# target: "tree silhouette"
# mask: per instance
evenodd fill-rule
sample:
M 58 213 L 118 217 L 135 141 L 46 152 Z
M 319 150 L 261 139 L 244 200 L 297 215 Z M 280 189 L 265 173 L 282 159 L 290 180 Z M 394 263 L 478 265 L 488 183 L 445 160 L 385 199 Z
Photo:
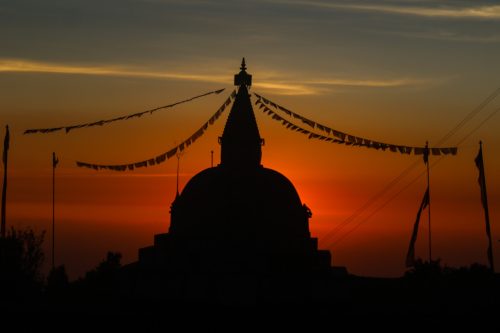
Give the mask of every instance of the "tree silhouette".
M 64 264 L 51 270 L 47 278 L 46 292 L 48 296 L 54 298 L 58 299 L 66 296 L 69 290 L 69 281 Z
M 407 278 L 428 279 L 436 279 L 440 277 L 443 273 L 443 269 L 441 266 L 440 259 L 430 261 L 424 261 L 419 258 L 415 262 L 414 267 L 406 272 L 405 275 Z
M 107 300 L 112 300 L 118 297 L 119 293 L 119 281 L 122 255 L 120 253 L 111 251 L 107 253 L 106 259 L 100 262 L 96 268 L 86 273 L 84 278 L 79 280 L 75 284 L 77 287 L 81 297 L 88 300 L 92 299 Z
M 0 238 L 0 290 L 2 295 L 7 298 L 17 300 L 21 300 L 25 298 L 30 298 L 41 292 L 43 284 L 43 277 L 40 270 L 44 260 L 44 254 L 42 248 L 43 240 L 44 242 L 45 230 L 38 234 L 30 228 L 22 230 L 16 230 L 13 226 L 4 238 Z

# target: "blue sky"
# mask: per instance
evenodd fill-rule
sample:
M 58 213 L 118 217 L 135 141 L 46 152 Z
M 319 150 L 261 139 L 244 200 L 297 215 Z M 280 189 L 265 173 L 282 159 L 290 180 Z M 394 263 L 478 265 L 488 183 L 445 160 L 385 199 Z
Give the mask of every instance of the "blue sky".
M 0 51 L 0 70 L 15 70 L 14 60 L 21 60 L 34 65 L 32 70 L 44 70 L 43 65 L 50 65 L 55 72 L 65 66 L 75 67 L 71 71 L 92 73 L 91 67 L 105 67 L 109 75 L 126 75 L 151 76 L 163 74 L 166 79 L 220 81 L 228 64 L 244 55 L 254 63 L 254 72 L 260 74 L 263 88 L 286 94 L 311 94 L 328 93 L 339 87 L 373 87 L 418 86 L 450 80 L 473 79 L 482 74 L 490 82 L 490 75 L 499 74 L 494 65 L 500 54 L 500 5 L 484 1 L 452 2 L 422 1 L 231 1 L 166 1 L 160 0 L 132 1 L 21 1 L 3 1 L 0 7 L 0 26 L 3 45 Z

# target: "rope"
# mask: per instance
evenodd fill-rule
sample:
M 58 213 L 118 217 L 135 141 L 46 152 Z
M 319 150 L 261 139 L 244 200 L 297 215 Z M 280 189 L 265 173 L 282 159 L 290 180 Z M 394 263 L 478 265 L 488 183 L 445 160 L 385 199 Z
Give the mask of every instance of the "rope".
M 100 170 L 105 169 L 115 171 L 124 171 L 128 170 L 132 171 L 138 168 L 153 166 L 162 163 L 175 156 L 177 152 L 181 152 L 195 142 L 198 138 L 202 136 L 207 129 L 209 125 L 213 125 L 219 118 L 226 108 L 236 96 L 236 91 L 233 92 L 215 113 L 211 116 L 209 120 L 202 125 L 194 134 L 180 144 L 161 154 L 151 158 L 137 162 L 122 164 L 115 164 L 111 165 L 97 164 L 78 161 L 76 163 L 78 167 L 90 168 L 96 170 Z
M 24 131 L 24 134 L 47 133 L 51 133 L 63 130 L 67 133 L 73 130 L 78 129 L 89 127 L 105 125 L 116 121 L 127 120 L 134 118 L 138 118 L 146 114 L 152 114 L 157 111 L 164 109 L 170 108 L 180 104 L 186 103 L 193 100 L 209 95 L 214 94 L 219 94 L 226 89 L 220 89 L 196 96 L 177 102 L 171 104 L 158 107 L 148 110 L 132 114 L 127 115 L 105 120 L 102 120 L 94 122 L 75 125 L 49 128 L 35 129 L 28 129 Z
M 415 178 L 398 192 L 386 201 L 369 215 L 362 220 L 350 230 L 334 242 L 332 241 L 327 248 L 336 246 L 349 235 L 356 230 L 373 216 L 385 207 L 403 192 L 423 176 L 425 173 L 424 171 Z M 461 128 L 490 103 L 500 94 L 500 88 L 496 90 L 467 115 L 451 130 L 439 141 L 441 143 L 445 142 L 457 132 Z M 381 191 L 373 197 L 353 214 L 333 230 L 327 234 L 327 238 L 332 238 L 341 230 L 365 210 L 384 193 L 392 186 L 388 185 Z M 458 141 L 457 146 L 463 147 L 462 143 L 466 141 L 469 137 L 483 126 L 487 122 L 500 111 L 500 108 L 496 108 L 482 121 L 473 129 L 466 134 L 462 139 Z M 390 183 L 393 183 L 397 178 L 401 178 L 393 184 L 395 185 L 403 178 L 402 175 L 406 173 L 407 170 L 416 164 L 414 163 Z M 430 166 L 433 167 L 441 161 L 443 157 L 441 157 Z M 369 201 L 376 197 L 376 199 L 372 202 Z
M 304 117 L 269 100 L 255 93 L 254 93 L 257 98 L 256 105 L 259 105 L 259 109 L 271 116 L 273 120 L 281 121 L 286 128 L 306 134 L 311 138 L 328 141 L 341 144 L 364 147 L 385 151 L 398 152 L 402 154 L 409 154 L 422 155 L 432 153 L 432 155 L 457 155 L 457 147 L 435 147 L 431 148 L 427 147 L 413 147 L 402 145 L 389 144 L 348 134 L 331 128 Z M 277 110 L 285 113 L 290 117 L 301 120 L 304 123 L 314 129 L 316 128 L 324 132 L 327 136 L 312 132 L 304 129 L 278 115 L 265 105 L 270 105 Z M 328 137 L 330 135 L 336 138 Z
M 353 221 L 382 197 L 391 189 L 405 178 L 420 162 L 416 161 L 409 166 L 381 190 L 374 195 L 351 215 L 323 237 L 327 240 L 332 238 Z M 271 110 L 266 105 L 270 105 L 276 109 L 281 111 L 294 118 L 302 120 L 302 122 L 313 128 L 317 128 L 329 134 L 331 133 L 335 136 L 343 139 L 349 135 L 335 130 L 304 117 L 269 100 L 262 96 L 254 93 L 257 98 L 256 105 L 260 104 L 259 108 L 270 115 L 272 115 Z M 438 145 L 443 144 L 488 105 L 500 94 L 500 87 L 493 92 L 475 108 L 472 110 L 440 140 L 438 141 Z M 407 188 L 419 179 L 420 175 L 399 192 L 374 211 L 351 230 L 346 233 L 341 239 L 345 238 L 362 224 L 378 212 Z M 458 142 L 457 146 L 463 142 L 497 113 L 500 109 L 495 110 L 473 130 Z M 325 140 L 323 136 L 316 134 L 310 134 L 310 139 L 312 135 L 321 140 Z M 279 120 L 290 129 L 290 127 L 282 119 L 276 118 L 273 114 L 273 119 Z M 300 132 L 304 133 L 303 129 L 293 124 L 292 130 L 296 127 L 298 127 Z M 372 142 L 372 140 L 361 139 L 363 144 L 365 141 Z M 415 152 L 414 148 L 422 148 L 420 147 L 413 147 L 413 151 Z M 358 142 L 355 138 L 354 142 Z M 432 165 L 438 164 L 436 162 Z

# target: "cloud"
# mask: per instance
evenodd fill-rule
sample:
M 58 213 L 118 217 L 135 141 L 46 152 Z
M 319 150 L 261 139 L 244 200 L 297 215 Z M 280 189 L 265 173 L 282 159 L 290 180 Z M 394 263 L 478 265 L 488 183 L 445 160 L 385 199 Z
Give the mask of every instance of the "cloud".
M 378 31 L 370 30 L 369 33 L 397 36 L 408 38 L 426 39 L 448 41 L 456 42 L 473 43 L 481 43 L 490 44 L 500 43 L 500 35 L 488 35 L 482 36 L 463 34 L 453 32 L 449 31 L 433 31 L 415 32 L 393 31 Z
M 489 19 L 496 20 L 500 19 L 500 5 L 480 5 L 465 7 L 458 7 L 444 6 L 434 7 L 394 5 L 374 4 L 331 3 L 312 1 L 275 0 L 274 2 L 299 5 L 314 7 L 334 9 L 342 9 L 358 11 L 367 11 L 391 14 L 407 15 L 427 17 L 448 18 L 454 18 L 458 19 L 462 18 L 485 19 Z
M 311 84 L 323 85 L 340 86 L 363 87 L 377 87 L 381 88 L 386 87 L 397 87 L 414 85 L 418 85 L 431 82 L 430 80 L 422 79 L 408 79 L 405 78 L 401 79 L 374 80 L 370 80 L 340 79 L 319 79 L 308 81 Z
M 315 95 L 320 93 L 320 89 L 318 89 L 312 86 L 308 86 L 303 84 L 297 83 L 281 83 L 261 82 L 257 82 L 253 84 L 254 87 L 269 91 L 276 94 L 283 95 Z
M 127 67 L 113 66 L 79 66 L 62 64 L 38 62 L 13 59 L 2 59 L 0 62 L 0 72 L 19 72 L 42 73 L 70 74 L 89 75 L 114 76 L 152 78 L 197 81 L 221 83 L 227 83 L 229 79 L 225 76 L 203 75 L 156 71 L 151 71 L 135 70 Z
M 123 66 L 80 66 L 61 64 L 37 62 L 31 61 L 12 59 L 0 60 L 0 72 L 40 73 L 74 74 L 83 75 L 116 76 L 163 79 L 182 80 L 228 84 L 233 77 L 226 75 L 202 75 L 196 74 L 153 71 L 136 70 Z M 301 85 L 293 84 L 264 82 L 260 81 L 253 86 L 260 87 L 266 90 L 271 90 L 279 94 L 291 95 L 289 94 L 307 95 L 317 93 L 312 88 Z
M 199 74 L 146 70 L 122 66 L 93 66 L 73 65 L 14 59 L 0 59 L 0 72 L 29 73 L 47 73 L 81 75 L 114 76 L 177 80 L 218 83 L 228 85 L 231 81 L 232 75 L 208 74 Z M 315 95 L 330 91 L 325 86 L 361 87 L 374 88 L 386 88 L 427 84 L 431 80 L 406 78 L 400 79 L 377 79 L 329 78 L 311 78 L 304 80 L 294 80 L 283 74 L 263 70 L 252 74 L 260 79 L 252 86 L 279 95 Z M 306 78 L 307 75 L 300 75 Z
M 445 82 L 449 78 L 434 78 L 430 79 L 420 78 L 377 79 L 332 78 L 310 78 L 305 80 L 296 80 L 292 79 L 284 80 L 273 80 L 272 83 L 260 80 L 252 85 L 255 87 L 266 90 L 275 94 L 284 95 L 316 95 L 330 92 L 333 90 L 328 87 L 367 88 L 394 88 L 401 87 L 420 86 Z

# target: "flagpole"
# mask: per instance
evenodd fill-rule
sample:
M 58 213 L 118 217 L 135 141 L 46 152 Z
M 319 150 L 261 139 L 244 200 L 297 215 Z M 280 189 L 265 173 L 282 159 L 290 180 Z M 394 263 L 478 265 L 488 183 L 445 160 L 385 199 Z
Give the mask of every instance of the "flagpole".
M 177 165 L 176 182 L 176 189 L 177 197 L 179 194 L 179 173 L 180 165 L 179 167 L 180 163 L 180 155 L 178 152 L 177 157 Z
M 488 248 L 487 253 L 491 271 L 494 273 L 495 269 L 494 268 L 494 264 L 492 244 L 490 224 L 488 203 L 487 196 L 486 180 L 484 164 L 484 160 L 482 150 L 483 145 L 481 140 L 480 143 L 480 152 L 478 158 L 480 155 L 480 172 L 479 181 L 481 189 L 481 197 L 484 210 L 486 227 L 486 231 L 488 238 Z
M 52 167 L 53 165 L 52 182 L 52 270 L 56 269 L 55 268 L 55 177 L 56 159 L 55 152 L 53 152 Z
M 427 169 L 427 174 L 428 194 L 428 231 L 429 251 L 429 263 L 433 262 L 432 261 L 432 248 L 431 227 L 431 210 L 430 189 L 430 173 L 429 160 L 428 158 L 430 154 L 429 155 L 428 141 L 426 141 L 426 147 L 425 145 L 427 157 L 426 163 Z
M 8 151 L 10 143 L 10 139 L 9 128 L 6 124 L 6 133 L 4 141 L 3 159 L 4 167 L 4 172 L 3 185 L 2 194 L 1 217 L 1 225 L 0 229 L 1 237 L 4 238 L 6 237 L 6 206 L 7 184 L 7 175 L 8 155 Z

